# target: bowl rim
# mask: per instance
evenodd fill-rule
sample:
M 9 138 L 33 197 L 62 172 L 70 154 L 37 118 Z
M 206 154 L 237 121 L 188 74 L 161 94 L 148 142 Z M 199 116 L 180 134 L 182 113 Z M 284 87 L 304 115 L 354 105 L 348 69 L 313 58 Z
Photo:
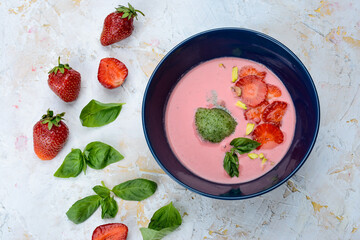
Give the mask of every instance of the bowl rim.
M 320 104 L 318 94 L 315 85 L 311 76 L 307 69 L 300 59 L 287 47 L 279 41 L 263 33 L 253 30 L 244 28 L 228 27 L 224 27 L 220 28 L 215 28 L 200 32 L 189 37 L 179 43 L 172 48 L 161 60 L 153 71 L 150 77 L 144 92 L 142 106 L 142 123 L 144 135 L 148 146 L 151 153 L 158 164 L 166 174 L 172 178 L 176 182 L 186 188 L 200 195 L 215 199 L 224 200 L 240 200 L 252 198 L 261 195 L 265 194 L 275 189 L 280 186 L 291 178 L 303 165 L 308 158 L 311 152 L 314 147 L 318 134 L 320 125 Z M 205 193 L 195 189 L 179 180 L 167 170 L 158 158 L 149 139 L 147 132 L 147 128 L 144 114 L 145 112 L 146 100 L 149 88 L 154 77 L 157 71 L 166 59 L 175 51 L 181 46 L 198 37 L 209 33 L 223 31 L 240 31 L 249 32 L 257 35 L 268 40 L 284 49 L 302 68 L 306 74 L 308 79 L 310 80 L 310 84 L 315 94 L 315 100 L 316 104 L 315 108 L 317 111 L 315 131 L 311 144 L 302 160 L 290 174 L 282 180 L 270 187 L 264 190 L 248 195 L 234 197 L 228 196 L 222 196 Z M 224 185 L 229 186 L 234 184 L 227 184 L 217 183 Z

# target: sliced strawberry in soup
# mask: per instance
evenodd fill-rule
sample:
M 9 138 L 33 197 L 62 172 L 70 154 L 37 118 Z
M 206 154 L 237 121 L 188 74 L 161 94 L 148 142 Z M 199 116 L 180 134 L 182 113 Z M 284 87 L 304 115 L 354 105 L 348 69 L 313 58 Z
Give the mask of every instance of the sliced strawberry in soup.
M 260 123 L 262 118 L 262 114 L 264 110 L 269 103 L 268 101 L 264 100 L 263 102 L 258 105 L 258 106 L 254 108 L 250 108 L 244 112 L 245 120 L 252 121 L 255 123 Z
M 263 80 L 265 78 L 266 74 L 266 72 L 261 72 L 257 71 L 257 69 L 251 66 L 245 66 L 241 68 L 239 74 L 239 78 L 246 77 L 244 76 L 254 75 L 259 77 Z
M 271 149 L 282 143 L 284 141 L 284 137 L 283 133 L 278 126 L 274 125 L 270 123 L 264 123 L 257 126 L 252 133 L 252 139 L 262 144 L 256 149 Z
M 262 116 L 262 120 L 265 122 L 280 126 L 281 124 L 282 119 L 287 109 L 287 103 L 282 101 L 275 101 L 273 102 L 267 106 L 263 112 Z
M 280 97 L 282 94 L 281 90 L 276 86 L 271 84 L 267 84 L 268 93 L 267 94 L 266 98 L 268 99 L 277 98 L 275 97 Z
M 266 84 L 261 78 L 254 75 L 250 75 L 239 79 L 236 83 L 236 87 L 237 86 L 241 88 L 241 98 L 246 105 L 251 107 L 255 107 L 264 101 L 267 93 L 267 88 Z

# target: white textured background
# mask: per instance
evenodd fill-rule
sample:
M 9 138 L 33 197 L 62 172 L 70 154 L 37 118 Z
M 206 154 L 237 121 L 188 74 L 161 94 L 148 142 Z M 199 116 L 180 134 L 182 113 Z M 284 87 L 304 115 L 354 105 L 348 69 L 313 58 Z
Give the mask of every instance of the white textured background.
M 135 31 L 131 37 L 109 47 L 101 47 L 99 40 L 104 18 L 122 1 L 50 0 L 25 0 L 11 1 L 0 0 L 0 116 L 0 239 L 46 239 L 91 239 L 92 232 L 98 225 L 111 222 L 124 222 L 129 228 L 129 240 L 141 239 L 139 227 L 146 226 L 155 210 L 173 200 L 183 217 L 183 225 L 165 239 L 185 240 L 217 239 L 221 240 L 246 239 L 360 239 L 360 170 L 360 130 L 358 120 L 360 109 L 359 87 L 360 61 L 360 0 L 327 1 L 249 0 L 218 1 L 134 0 L 130 3 L 147 15 L 135 23 Z M 307 67 L 313 78 L 320 97 L 321 107 L 321 126 L 317 142 L 311 155 L 303 167 L 288 183 L 265 195 L 253 199 L 241 201 L 220 201 L 199 196 L 181 187 L 162 172 L 151 155 L 144 140 L 141 123 L 141 109 L 142 97 L 148 78 L 156 65 L 167 51 L 185 38 L 204 30 L 225 26 L 249 28 L 263 32 L 281 41 L 297 54 Z M 75 201 L 93 193 L 91 188 L 102 180 L 110 187 L 134 177 L 143 177 L 155 180 L 160 187 L 154 196 L 139 203 L 118 200 L 119 212 L 114 220 L 101 220 L 100 209 L 84 223 L 76 225 L 68 220 L 65 213 Z M 117 148 L 126 158 L 121 162 L 111 165 L 102 171 L 89 169 L 86 174 L 73 179 L 59 179 L 52 176 L 71 148 L 84 148 L 86 144 L 95 140 L 103 141 Z M 32 144 L 32 127 L 49 107 L 58 112 L 66 111 L 66 122 L 70 129 L 69 141 L 59 155 L 53 161 L 40 161 L 34 153 Z M 82 86 L 79 98 L 75 103 L 66 104 L 51 92 L 47 85 L 47 73 L 56 63 L 59 55 L 82 75 Z M 105 102 L 127 102 L 116 122 L 94 130 L 82 127 L 78 117 L 81 110 L 93 98 Z M 123 87 L 111 91 L 104 88 L 97 82 L 97 70 L 100 59 L 108 56 L 117 58 L 125 63 L 129 70 L 129 75 Z

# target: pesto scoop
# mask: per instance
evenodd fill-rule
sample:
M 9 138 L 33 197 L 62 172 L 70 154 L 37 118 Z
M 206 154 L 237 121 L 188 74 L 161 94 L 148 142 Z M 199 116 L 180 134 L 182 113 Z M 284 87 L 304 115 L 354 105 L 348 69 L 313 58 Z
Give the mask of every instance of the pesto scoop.
M 226 137 L 230 135 L 234 132 L 237 123 L 231 115 L 227 112 L 221 109 L 217 108 L 208 109 L 206 108 L 198 108 L 195 114 L 195 123 L 197 131 L 202 138 L 207 141 L 214 143 L 218 143 L 222 141 Z

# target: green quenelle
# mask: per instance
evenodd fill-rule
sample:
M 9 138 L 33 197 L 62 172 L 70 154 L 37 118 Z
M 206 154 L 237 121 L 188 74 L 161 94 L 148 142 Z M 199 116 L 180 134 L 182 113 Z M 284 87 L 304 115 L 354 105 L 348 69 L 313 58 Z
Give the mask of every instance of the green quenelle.
M 226 137 L 232 134 L 235 130 L 237 123 L 233 117 L 226 111 L 219 108 L 214 108 L 210 109 L 206 108 L 198 108 L 195 115 L 195 124 L 198 132 L 201 137 L 205 140 L 213 143 L 217 143 L 222 141 Z

